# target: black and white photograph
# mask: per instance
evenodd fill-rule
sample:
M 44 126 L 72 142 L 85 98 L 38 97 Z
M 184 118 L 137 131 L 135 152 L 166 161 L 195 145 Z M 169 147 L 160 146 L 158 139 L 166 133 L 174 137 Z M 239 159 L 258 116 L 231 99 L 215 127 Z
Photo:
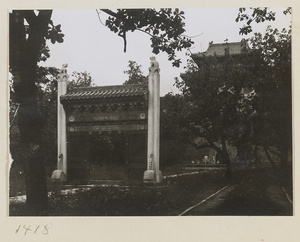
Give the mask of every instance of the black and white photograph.
M 294 7 L 283 2 L 280 6 L 211 8 L 142 8 L 138 7 L 118 8 L 87 8 L 83 9 L 37 8 L 15 8 L 7 10 L 8 26 L 7 90 L 8 108 L 7 217 L 11 219 L 42 218 L 55 219 L 72 217 L 100 219 L 105 223 L 106 219 L 141 219 L 176 219 L 206 219 L 256 218 L 293 219 L 295 215 L 295 148 L 293 86 L 294 69 L 292 47 Z M 55 228 L 54 221 L 28 225 L 19 222 L 13 229 L 16 236 L 48 235 Z M 143 241 L 166 241 L 148 237 Z M 258 241 L 270 241 L 256 235 Z M 201 241 L 195 239 L 185 241 Z

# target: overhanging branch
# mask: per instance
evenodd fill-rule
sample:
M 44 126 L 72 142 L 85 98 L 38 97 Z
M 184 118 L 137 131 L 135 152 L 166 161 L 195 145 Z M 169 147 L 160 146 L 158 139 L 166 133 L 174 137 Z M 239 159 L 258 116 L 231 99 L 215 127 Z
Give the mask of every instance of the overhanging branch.
M 99 9 L 109 15 L 117 18 L 117 14 L 114 12 L 108 9 Z
M 96 10 L 98 17 L 99 20 L 101 24 L 105 26 L 105 25 L 102 21 L 100 15 L 100 13 L 97 8 Z

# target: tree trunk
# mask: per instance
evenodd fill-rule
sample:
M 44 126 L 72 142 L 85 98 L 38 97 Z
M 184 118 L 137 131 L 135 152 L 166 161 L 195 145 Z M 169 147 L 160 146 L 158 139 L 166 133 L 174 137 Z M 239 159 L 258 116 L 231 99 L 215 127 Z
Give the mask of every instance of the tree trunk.
M 32 216 L 40 216 L 48 214 L 48 200 L 46 179 L 45 166 L 43 159 L 43 155 L 39 146 L 35 146 L 34 144 L 29 145 L 25 145 L 21 143 L 21 149 L 23 152 L 26 148 L 30 154 L 28 157 L 24 157 L 22 163 L 23 163 L 25 179 L 26 191 L 26 205 L 27 209 L 26 214 Z
M 10 67 L 14 80 L 13 85 L 17 100 L 20 104 L 18 115 L 18 125 L 20 133 L 20 150 L 22 155 L 19 161 L 23 164 L 24 170 L 26 189 L 26 195 L 27 215 L 31 215 L 35 216 L 42 215 L 46 215 L 48 211 L 48 203 L 46 177 L 45 170 L 45 166 L 41 146 L 41 128 L 43 124 L 43 118 L 39 112 L 37 96 L 37 88 L 36 83 L 38 82 L 37 73 L 37 65 L 41 52 L 41 50 L 44 46 L 52 11 L 48 10 L 40 11 L 37 17 L 32 10 L 25 11 L 14 11 L 10 16 Z M 24 18 L 30 26 L 26 36 L 25 31 Z
M 231 166 L 230 158 L 227 150 L 226 141 L 224 137 L 221 138 L 222 144 L 222 157 L 223 161 L 226 165 L 226 169 L 225 176 L 227 178 L 231 178 L 232 173 Z
M 38 216 L 39 215 L 47 215 L 47 188 L 46 181 L 45 166 L 41 149 L 41 137 L 42 117 L 38 110 L 37 101 L 36 90 L 35 86 L 30 88 L 29 84 L 21 91 L 27 93 L 20 100 L 20 106 L 18 116 L 18 125 L 20 132 L 20 151 L 24 153 L 22 162 L 24 169 L 26 192 L 26 202 L 28 215 Z M 22 74 L 30 78 L 34 75 L 27 70 L 26 74 Z M 22 80 L 26 81 L 26 77 Z M 16 90 L 20 89 L 16 86 Z

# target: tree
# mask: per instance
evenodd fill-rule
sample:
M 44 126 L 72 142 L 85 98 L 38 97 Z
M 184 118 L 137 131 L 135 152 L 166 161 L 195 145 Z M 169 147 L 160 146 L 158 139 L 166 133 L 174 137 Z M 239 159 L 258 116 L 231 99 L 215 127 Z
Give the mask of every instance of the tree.
M 128 80 L 127 80 L 123 83 L 124 85 L 139 84 L 146 84 L 148 83 L 148 79 L 145 75 L 144 77 L 142 70 L 141 72 L 141 65 L 138 65 L 135 61 L 129 60 L 129 65 L 128 63 L 129 70 L 124 71 L 125 74 L 128 74 Z
M 258 145 L 263 147 L 267 156 L 274 166 L 270 153 L 279 157 L 280 163 L 280 168 L 286 178 L 291 176 L 291 161 L 288 167 L 288 158 L 292 148 L 292 94 L 291 63 L 291 28 L 279 30 L 268 26 L 264 35 L 260 33 L 255 33 L 253 37 L 249 40 L 252 47 L 254 60 L 256 67 L 253 71 L 254 75 L 251 84 L 255 92 L 252 102 L 256 112 L 254 130 L 254 144 Z M 262 22 L 266 20 L 275 20 L 275 13 L 271 13 L 266 9 L 263 10 L 255 8 L 251 16 L 247 15 L 242 8 L 236 21 L 241 21 L 248 19 L 247 24 L 239 32 L 247 34 L 251 28 L 252 19 L 256 19 L 256 22 Z M 287 14 L 291 14 L 291 8 L 288 8 L 282 13 Z
M 88 87 L 95 86 L 94 80 L 92 78 L 90 74 L 91 73 L 83 72 L 76 72 L 76 71 L 71 74 L 72 79 L 68 84 L 68 91 L 70 91 L 75 88 L 78 87 Z
M 38 100 L 37 95 L 38 91 L 37 86 L 41 80 L 38 79 L 38 69 L 37 62 L 46 60 L 49 56 L 49 50 L 46 44 L 46 40 L 50 39 L 52 43 L 64 41 L 59 25 L 54 26 L 51 20 L 52 10 L 45 10 L 36 12 L 32 10 L 14 10 L 10 13 L 9 30 L 9 46 L 10 50 L 9 61 L 9 67 L 10 71 L 13 76 L 13 86 L 16 100 L 20 105 L 18 113 L 18 124 L 20 135 L 20 145 L 19 149 L 22 150 L 22 156 L 18 158 L 23 164 L 25 174 L 26 192 L 26 203 L 29 214 L 34 215 L 40 215 L 47 214 L 47 189 L 45 175 L 45 168 L 41 146 L 41 132 L 42 126 L 45 120 L 42 111 L 38 106 Z
M 41 110 L 44 120 L 41 130 L 41 149 L 44 156 L 44 161 L 46 168 L 46 173 L 50 178 L 52 171 L 56 169 L 57 161 L 57 134 L 56 130 L 57 126 L 57 79 L 59 71 L 57 68 L 38 67 L 38 77 L 41 81 L 39 85 L 37 85 L 38 91 L 37 90 L 38 109 Z M 16 103 L 15 93 L 11 85 L 10 87 L 11 91 L 10 96 L 10 148 L 13 154 L 14 159 L 12 163 L 10 174 L 12 174 L 10 178 L 10 189 L 15 187 L 11 184 L 18 180 L 16 169 L 17 169 L 23 172 L 21 165 L 21 158 L 23 151 L 18 148 L 20 144 L 19 135 L 19 130 L 15 122 L 12 121 L 18 121 L 18 103 Z M 75 87 L 86 87 L 94 85 L 93 80 L 89 73 L 85 72 L 73 72 L 71 80 L 68 85 L 69 91 L 70 91 Z
M 161 155 L 162 165 L 174 165 L 178 163 L 184 159 L 187 147 L 191 141 L 192 137 L 193 137 L 187 124 L 190 110 L 190 106 L 183 95 L 177 94 L 167 93 L 166 95 L 160 98 L 161 102 L 160 124 L 161 128 Z
M 207 140 L 200 147 L 211 147 L 217 151 L 227 165 L 227 173 L 230 174 L 230 163 L 226 143 L 236 146 L 241 159 L 247 159 L 246 153 L 251 154 L 251 145 L 259 145 L 264 147 L 269 158 L 271 157 L 269 151 L 280 156 L 282 170 L 287 170 L 287 159 L 291 149 L 291 113 L 291 66 L 290 31 L 286 30 L 281 31 L 269 27 L 264 36 L 256 33 L 249 42 L 251 49 L 244 48 L 244 53 L 241 60 L 225 52 L 224 57 L 212 56 L 207 57 L 203 56 L 198 59 L 197 66 L 193 61 L 189 62 L 186 73 L 182 75 L 183 81 L 177 80 L 177 85 L 194 108 L 190 120 L 195 134 Z M 252 31 L 252 22 L 275 21 L 275 13 L 266 8 L 265 9 L 253 8 L 252 13 L 245 13 L 246 9 L 241 9 L 236 21 L 248 21 L 240 30 L 240 34 L 246 34 Z M 290 14 L 290 7 L 283 13 Z M 244 92 L 245 88 L 253 91 L 249 93 Z
M 248 13 L 246 8 L 239 8 L 239 12 L 237 17 L 235 21 L 238 22 L 242 22 L 246 21 L 246 22 L 239 31 L 239 34 L 244 35 L 246 35 L 252 32 L 252 25 L 255 21 L 255 23 L 259 23 L 267 21 L 275 21 L 276 17 L 276 13 L 266 7 L 264 8 L 250 8 Z M 282 12 L 285 14 L 291 14 L 292 9 L 290 8 L 292 7 L 289 7 Z
M 51 67 L 50 68 L 44 67 L 38 67 L 37 75 L 39 80 L 39 84 L 37 86 L 37 106 L 41 113 L 44 118 L 44 122 L 42 126 L 42 134 L 41 143 L 44 144 L 40 147 L 43 149 L 51 147 L 55 145 L 55 138 L 49 140 L 49 135 L 55 133 L 56 123 L 56 113 L 57 111 L 56 107 L 57 91 L 57 77 L 59 70 L 55 68 Z M 20 104 L 18 103 L 16 98 L 16 94 L 13 88 L 12 84 L 10 84 L 10 127 L 16 131 L 16 123 L 18 119 L 18 108 Z M 12 141 L 16 141 L 19 139 L 17 137 L 19 132 L 17 131 L 17 135 L 14 131 L 10 130 L 10 137 Z M 56 157 L 55 152 L 50 152 L 43 150 L 43 153 L 45 153 L 47 158 L 51 159 Z M 45 132 L 44 130 L 51 122 L 51 129 L 49 126 L 49 131 Z M 14 144 L 18 147 L 19 145 L 19 141 Z M 15 146 L 10 148 L 15 151 Z M 13 155 L 17 155 L 14 151 Z M 20 150 L 21 154 L 23 152 Z M 12 143 L 9 144 L 12 146 Z
M 46 44 L 46 40 L 50 40 L 53 44 L 57 42 L 63 42 L 63 36 L 60 25 L 54 25 L 51 19 L 52 14 L 52 10 L 42 10 L 38 11 L 30 10 L 13 10 L 9 16 L 9 70 L 13 77 L 13 81 L 12 86 L 14 90 L 16 102 L 20 104 L 18 112 L 18 125 L 20 136 L 20 157 L 14 157 L 23 164 L 25 174 L 26 192 L 26 202 L 28 214 L 33 215 L 46 215 L 48 210 L 47 201 L 47 189 L 45 171 L 45 167 L 41 145 L 42 131 L 42 127 L 45 122 L 45 118 L 43 111 L 38 105 L 38 87 L 43 78 L 38 77 L 38 62 L 46 60 L 49 56 L 49 49 Z M 157 54 L 161 51 L 167 52 L 174 65 L 179 67 L 180 59 L 176 59 L 175 50 L 179 50 L 190 47 L 192 43 L 190 39 L 182 35 L 184 31 L 184 13 L 176 8 L 174 12 L 170 9 L 163 9 L 159 10 L 151 9 L 141 9 L 137 10 L 127 9 L 120 9 L 115 12 L 107 10 L 101 10 L 109 15 L 106 24 L 109 28 L 124 39 L 124 45 L 126 48 L 126 33 L 129 31 L 143 31 L 151 36 L 153 52 Z
M 217 151 L 217 160 L 227 165 L 226 175 L 229 177 L 231 173 L 231 163 L 227 145 L 237 141 L 239 131 L 244 128 L 243 121 L 243 112 L 245 111 L 241 105 L 244 98 L 242 92 L 249 78 L 248 66 L 251 66 L 245 43 L 242 41 L 239 45 L 242 52 L 238 55 L 231 55 L 229 52 L 230 45 L 226 43 L 213 45 L 211 42 L 210 48 L 217 48 L 222 55 L 191 55 L 196 62 L 189 60 L 186 73 L 182 75 L 182 80 L 176 79 L 176 84 L 190 104 L 192 110 L 189 115 L 189 121 L 186 123 L 192 131 L 194 138 L 201 137 L 202 141 L 195 145 L 200 149 L 209 147 Z
M 292 91 L 291 87 L 292 83 L 291 78 L 291 32 L 286 30 L 280 32 L 276 29 L 269 27 L 266 32 L 265 37 L 257 33 L 251 40 L 253 47 L 259 53 L 257 62 L 258 66 L 255 70 L 255 78 L 253 85 L 256 93 L 253 102 L 257 111 L 255 130 L 256 128 L 255 143 L 264 147 L 266 152 L 275 149 L 279 157 L 282 170 L 287 170 L 288 158 L 288 154 L 291 153 L 292 143 Z
M 119 9 L 114 12 L 108 9 L 100 9 L 110 16 L 108 18 L 104 24 L 112 31 L 118 34 L 118 36 L 122 37 L 124 41 L 124 52 L 126 52 L 127 41 L 126 36 L 128 32 L 140 31 L 150 35 L 152 51 L 155 55 L 162 51 L 167 53 L 169 59 L 175 67 L 179 67 L 181 60 L 176 58 L 176 51 L 189 48 L 193 43 L 192 39 L 182 34 L 185 32 L 184 25 L 185 27 L 184 18 L 184 12 L 176 8 L 175 10 L 169 9 Z M 97 11 L 99 16 L 100 19 L 99 11 Z

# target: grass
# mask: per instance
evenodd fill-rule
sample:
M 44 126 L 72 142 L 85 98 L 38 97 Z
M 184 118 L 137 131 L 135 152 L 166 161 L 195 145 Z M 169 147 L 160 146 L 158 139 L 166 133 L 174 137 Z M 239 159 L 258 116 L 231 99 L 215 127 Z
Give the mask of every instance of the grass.
M 88 190 L 84 189 L 79 189 L 76 193 L 66 194 L 62 191 L 63 188 L 58 186 L 49 196 L 49 215 L 52 216 L 166 216 L 177 215 L 188 207 L 193 205 L 194 199 L 198 194 L 202 194 L 203 198 L 222 186 L 226 182 L 222 177 L 224 173 L 215 171 L 208 173 L 204 173 L 197 175 L 179 177 L 165 180 L 160 186 L 152 186 L 136 183 L 129 186 L 123 186 L 117 187 L 113 186 L 103 187 L 93 187 Z M 26 210 L 23 204 L 10 204 L 10 216 L 26 215 Z

